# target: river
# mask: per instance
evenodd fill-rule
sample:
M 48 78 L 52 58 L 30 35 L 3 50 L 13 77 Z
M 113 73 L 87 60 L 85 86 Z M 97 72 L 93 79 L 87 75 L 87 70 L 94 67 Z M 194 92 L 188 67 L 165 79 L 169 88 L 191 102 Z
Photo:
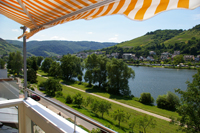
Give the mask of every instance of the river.
M 140 97 L 140 94 L 144 92 L 150 92 L 155 101 L 157 99 L 158 95 L 162 95 L 167 93 L 168 91 L 175 92 L 174 90 L 175 88 L 179 88 L 182 90 L 186 90 L 187 88 L 187 84 L 185 83 L 187 80 L 191 82 L 193 78 L 191 77 L 198 72 L 196 71 L 198 70 L 180 69 L 175 69 L 161 68 L 145 67 L 139 66 L 141 67 L 132 66 L 128 66 L 131 68 L 135 71 L 135 78 L 133 79 L 129 79 L 129 86 L 132 94 L 136 97 Z
M 198 72 L 197 71 L 197 70 L 182 69 L 178 69 L 158 68 L 148 67 L 138 66 L 140 67 L 132 66 L 128 66 L 131 68 L 135 71 L 135 78 L 133 79 L 129 79 L 129 87 L 131 91 L 132 94 L 136 97 L 140 97 L 140 94 L 144 92 L 150 92 L 155 101 L 159 95 L 167 94 L 168 91 L 175 93 L 174 89 L 176 88 L 180 88 L 182 90 L 186 90 L 187 88 L 187 84 L 185 83 L 187 80 L 191 82 L 193 78 L 191 77 Z M 85 74 L 86 70 L 83 70 L 83 74 Z M 82 81 L 84 82 L 84 75 Z M 179 96 L 177 93 L 176 94 Z

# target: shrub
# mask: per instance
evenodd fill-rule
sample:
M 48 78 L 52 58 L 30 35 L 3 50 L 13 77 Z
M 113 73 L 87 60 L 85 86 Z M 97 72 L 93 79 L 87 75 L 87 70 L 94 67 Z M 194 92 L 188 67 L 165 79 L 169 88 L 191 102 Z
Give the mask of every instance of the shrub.
M 79 108 L 83 102 L 83 98 L 81 94 L 79 93 L 77 93 L 73 98 L 73 103 L 78 105 Z
M 94 128 L 89 132 L 92 133 L 101 133 L 101 130 L 99 128 L 95 129 Z
M 150 93 L 141 93 L 141 95 L 139 101 L 144 104 L 149 104 L 149 105 L 154 103 L 154 99 L 151 95 Z
M 158 109 L 159 108 L 165 109 L 169 110 L 174 111 L 176 110 L 176 106 L 178 106 L 180 102 L 179 97 L 175 94 L 169 91 L 166 95 L 161 95 L 163 96 L 159 95 L 156 101 Z
M 62 91 L 57 91 L 56 94 L 57 99 L 59 97 L 63 97 L 63 95 Z
M 72 97 L 68 94 L 66 98 L 66 103 L 71 104 L 73 101 Z
M 45 85 L 45 81 L 44 81 L 40 83 L 39 86 L 40 87 L 44 87 Z
M 34 87 L 30 87 L 30 89 L 34 91 L 35 90 Z

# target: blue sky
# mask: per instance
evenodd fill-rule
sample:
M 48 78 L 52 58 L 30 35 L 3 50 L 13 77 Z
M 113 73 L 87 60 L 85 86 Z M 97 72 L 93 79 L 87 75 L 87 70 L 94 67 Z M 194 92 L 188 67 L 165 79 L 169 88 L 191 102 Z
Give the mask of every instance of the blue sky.
M 60 25 L 41 31 L 26 41 L 37 40 L 41 41 L 44 40 L 58 40 L 81 41 L 86 41 L 109 42 L 121 42 L 131 40 L 138 37 L 143 35 L 150 31 L 154 31 L 158 29 L 189 29 L 200 23 L 200 7 L 193 10 L 178 9 L 164 12 L 163 12 L 147 20 L 141 21 L 130 20 L 126 17 L 122 15 L 115 15 L 102 17 L 91 20 L 77 20 Z M 21 35 L 23 31 L 19 30 L 21 25 L 14 21 L 0 14 L 0 38 L 5 39 L 17 40 L 17 37 Z

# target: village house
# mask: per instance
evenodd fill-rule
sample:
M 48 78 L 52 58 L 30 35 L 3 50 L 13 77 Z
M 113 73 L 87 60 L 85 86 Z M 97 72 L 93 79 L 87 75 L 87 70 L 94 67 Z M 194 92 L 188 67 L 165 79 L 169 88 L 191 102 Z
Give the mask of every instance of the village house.
M 139 58 L 140 61 L 144 59 L 143 55 L 142 57 L 141 55 Z
M 150 51 L 149 54 L 152 55 L 156 55 L 156 52 L 152 51 Z
M 194 56 L 195 55 L 184 55 L 184 60 L 187 61 L 191 61 L 195 59 Z
M 103 54 L 103 52 L 101 51 L 97 52 L 93 52 L 98 55 Z
M 180 55 L 180 51 L 174 51 L 174 54 L 172 55 Z
M 168 59 L 169 55 L 171 55 L 171 54 L 167 52 L 163 52 L 162 54 L 161 52 L 161 58 L 160 56 L 161 60 L 165 60 Z
M 108 58 L 112 58 L 113 57 L 109 54 L 106 54 L 107 59 Z
M 200 55 L 196 55 L 198 56 L 195 58 L 195 62 L 196 60 L 197 62 L 200 61 Z
M 111 56 L 115 58 L 118 58 L 119 54 L 120 53 L 115 52 L 117 53 L 112 53 Z
M 130 60 L 131 59 L 133 55 L 130 53 L 124 53 L 122 56 L 123 59 Z
M 135 56 L 131 57 L 134 59 L 132 60 L 137 60 L 139 59 Z
M 77 57 L 83 58 L 87 58 L 88 55 L 86 53 L 82 52 L 80 53 L 79 54 L 78 52 Z
M 154 61 L 154 58 L 152 56 L 148 56 L 147 59 L 147 60 L 152 61 Z

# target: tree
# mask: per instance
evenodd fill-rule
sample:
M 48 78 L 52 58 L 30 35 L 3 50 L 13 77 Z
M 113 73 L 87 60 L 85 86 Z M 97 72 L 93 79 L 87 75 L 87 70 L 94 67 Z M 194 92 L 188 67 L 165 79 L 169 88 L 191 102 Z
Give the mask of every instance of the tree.
M 83 98 L 81 94 L 79 93 L 77 93 L 73 98 L 73 103 L 78 105 L 79 109 L 80 107 L 83 102 Z
M 61 67 L 59 62 L 54 61 L 54 63 L 53 61 L 50 67 L 48 75 L 49 74 L 51 76 L 58 77 L 62 75 L 62 72 Z
M 83 75 L 82 73 L 82 69 L 81 62 L 80 58 L 75 56 L 76 55 L 72 55 L 68 54 L 69 55 L 65 55 L 61 58 L 60 62 L 61 60 L 61 66 L 63 77 L 68 80 L 72 79 L 73 77 L 77 77 L 79 75 Z
M 51 66 L 51 63 L 54 61 L 50 58 L 45 58 L 43 64 L 42 62 L 41 68 L 44 72 L 48 73 Z
M 33 60 L 31 67 L 33 69 L 34 69 L 37 73 L 38 67 L 37 63 L 36 58 L 31 59 Z
M 80 83 L 81 83 L 82 79 L 82 76 L 81 75 L 77 75 L 79 76 L 77 77 Z
M 177 111 L 180 116 L 181 116 L 180 120 L 178 120 L 183 131 L 188 133 L 192 132 L 195 133 L 200 132 L 200 69 L 198 69 L 197 72 L 197 74 L 193 75 L 193 81 L 191 82 L 187 81 L 187 90 L 185 91 L 179 90 L 181 89 L 176 89 L 176 93 L 177 91 L 181 96 L 181 106 L 178 107 Z
M 154 103 L 154 99 L 151 95 L 150 93 L 141 93 L 141 95 L 139 101 L 144 104 L 148 104 L 149 105 Z
M 8 69 L 12 69 L 13 67 L 14 60 L 15 56 L 15 52 L 10 52 L 9 55 L 8 59 L 7 66 Z
M 102 114 L 102 118 L 103 118 L 103 114 L 106 113 L 108 114 L 109 113 L 109 109 L 111 109 L 111 103 L 110 103 L 106 101 L 100 101 L 98 107 L 98 111 Z
M 168 93 L 167 91 L 167 95 L 159 95 L 156 101 L 158 109 L 159 108 L 166 109 L 168 110 L 175 111 L 177 106 L 179 106 L 180 102 L 179 97 L 175 94 L 169 91 Z
M 87 83 L 88 81 L 90 86 L 92 84 L 90 83 L 94 83 L 96 82 L 96 78 L 95 78 L 97 75 L 97 70 L 96 70 L 98 66 L 97 55 L 95 54 L 91 54 L 93 55 L 89 55 L 85 60 L 85 67 L 86 71 L 85 76 L 84 78 Z
M 42 63 L 43 57 L 42 56 L 38 56 L 37 59 L 37 65 L 40 66 L 41 66 L 41 61 Z
M 147 126 L 148 127 L 155 128 L 156 124 L 156 122 L 153 117 L 149 116 L 149 118 L 146 114 L 145 116 L 141 116 L 138 120 L 137 122 L 138 122 L 139 127 L 142 127 L 143 128 L 143 132 L 146 133 Z
M 18 50 L 15 54 L 15 52 L 11 53 L 9 53 L 9 56 L 7 68 L 12 70 L 13 73 L 17 73 L 17 76 L 21 70 L 23 62 L 22 64 L 22 57 L 20 52 Z
M 93 85 L 92 84 L 93 77 L 91 71 L 86 71 L 84 77 L 85 81 L 88 82 L 89 82 L 89 86 Z
M 128 118 L 125 112 L 123 111 L 125 110 L 119 109 L 117 110 L 115 110 L 112 115 L 113 119 L 118 121 L 119 123 L 118 122 L 119 126 L 120 128 L 120 122 L 127 121 Z M 129 117 L 130 117 L 130 116 L 129 115 Z
M 94 99 L 89 96 L 90 97 L 86 97 L 88 98 L 86 99 L 84 104 L 86 105 L 84 106 L 87 106 L 91 103 L 93 103 Z
M 135 118 L 130 120 L 132 121 L 129 123 L 129 127 L 132 131 L 132 133 L 134 133 L 133 130 L 136 124 L 137 124 L 137 120 Z
M 173 59 L 173 63 L 176 65 L 181 64 L 179 63 L 184 63 L 183 55 L 176 55 Z
M 2 59 L 0 59 L 0 69 L 4 69 L 5 63 L 6 62 Z
M 91 103 L 90 107 L 93 112 L 96 113 L 98 112 L 99 101 L 95 100 Z
M 58 91 L 62 91 L 62 87 L 58 80 L 50 78 L 46 80 L 45 85 L 45 93 L 50 96 L 55 96 L 55 92 Z
M 101 87 L 103 85 L 104 86 L 106 84 L 107 80 L 107 72 L 106 65 L 108 60 L 107 57 L 103 56 L 98 56 L 97 60 L 98 58 L 98 66 L 96 70 L 97 74 L 97 76 L 95 78 L 98 83 L 99 83 L 99 87 Z
M 14 60 L 13 67 L 14 65 L 13 69 L 15 73 L 19 74 L 20 70 L 21 72 L 22 64 L 23 64 L 22 61 L 22 57 L 20 52 L 18 50 L 15 55 Z
M 118 59 L 113 58 L 112 60 L 107 63 L 108 79 L 108 92 L 115 94 L 120 94 L 125 96 L 129 96 L 131 93 L 128 83 L 128 79 L 132 77 L 133 79 L 135 76 L 135 74 L 133 70 L 127 66 L 127 64 L 122 61 L 124 60 Z
M 95 83 L 99 83 L 99 87 L 100 87 L 106 83 L 107 79 L 107 69 L 106 71 L 107 58 L 104 56 L 98 56 L 95 54 L 91 54 L 93 55 L 90 55 L 86 58 L 85 63 L 86 73 L 84 79 L 87 81 L 85 82 L 89 82 L 90 86 L 92 82 L 94 85 Z
M 29 81 L 31 83 L 37 83 L 37 78 L 36 71 L 34 69 L 30 68 L 29 68 L 27 72 L 27 81 Z

